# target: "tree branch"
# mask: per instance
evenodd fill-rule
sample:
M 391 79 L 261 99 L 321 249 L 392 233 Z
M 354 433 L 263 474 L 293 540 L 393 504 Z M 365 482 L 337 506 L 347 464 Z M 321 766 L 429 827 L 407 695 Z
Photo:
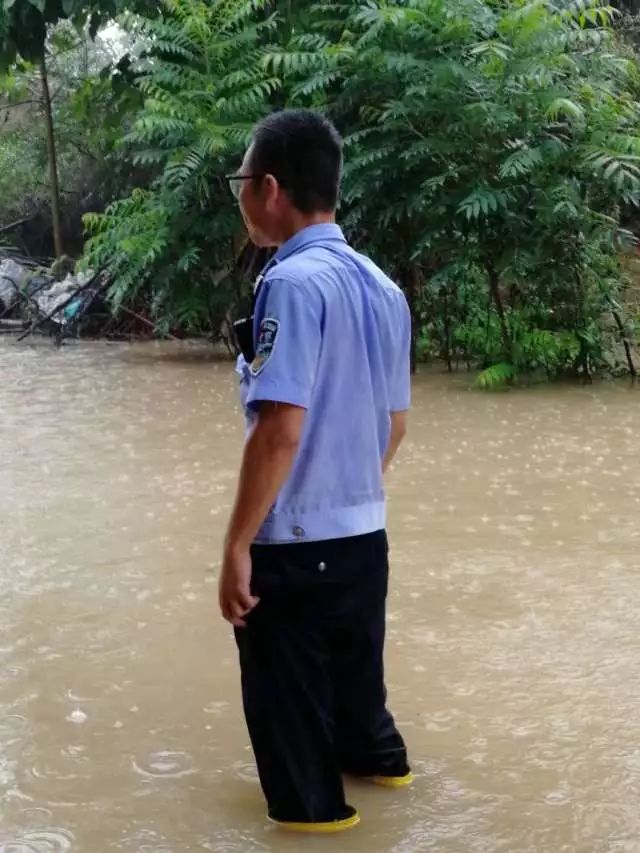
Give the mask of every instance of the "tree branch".
M 119 309 L 120 310 L 150 327 L 154 332 L 157 331 L 157 325 L 141 315 L 120 304 Z M 178 341 L 179 339 L 171 333 L 167 332 L 163 335 L 171 340 Z
M 98 157 L 85 148 L 81 145 L 73 138 L 70 136 L 64 140 L 73 146 L 80 153 L 84 156 L 94 161 L 98 161 Z
M 31 99 L 29 100 L 24 100 L 19 102 L 11 103 L 4 104 L 0 105 L 0 111 L 5 110 L 11 109 L 25 105 L 29 104 L 33 104 L 42 105 L 42 101 L 38 99 Z
M 8 224 L 0 227 L 0 233 L 3 233 L 13 229 L 34 219 L 37 214 L 34 214 Z
M 80 295 L 84 293 L 90 288 L 94 286 L 96 282 L 103 273 L 100 269 L 91 279 L 72 293 L 68 298 L 58 305 L 48 314 L 33 322 L 31 326 L 17 339 L 19 342 L 34 332 L 45 323 L 52 319 L 55 315 L 63 312 L 65 308 L 69 305 Z M 94 296 L 106 289 L 109 280 L 105 278 L 103 282 L 98 284 Z

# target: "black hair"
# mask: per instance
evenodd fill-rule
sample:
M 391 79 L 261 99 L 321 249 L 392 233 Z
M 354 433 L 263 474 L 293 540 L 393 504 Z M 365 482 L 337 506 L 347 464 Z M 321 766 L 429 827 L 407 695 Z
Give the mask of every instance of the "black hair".
M 252 173 L 259 175 L 272 174 L 288 193 L 294 206 L 303 213 L 332 212 L 337 206 L 342 164 L 342 139 L 333 124 L 318 112 L 304 109 L 289 109 L 270 114 L 254 127 L 250 167 Z

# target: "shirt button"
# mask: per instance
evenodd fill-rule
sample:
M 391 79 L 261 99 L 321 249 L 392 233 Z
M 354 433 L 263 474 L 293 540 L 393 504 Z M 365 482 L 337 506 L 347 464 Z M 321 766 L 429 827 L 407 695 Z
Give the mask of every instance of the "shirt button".
M 304 529 L 302 527 L 298 526 L 294 526 L 292 530 L 293 534 L 296 538 L 300 538 L 304 537 L 305 533 Z
M 320 562 L 318 566 L 318 570 L 321 572 L 323 572 L 325 571 L 327 567 L 325 562 Z

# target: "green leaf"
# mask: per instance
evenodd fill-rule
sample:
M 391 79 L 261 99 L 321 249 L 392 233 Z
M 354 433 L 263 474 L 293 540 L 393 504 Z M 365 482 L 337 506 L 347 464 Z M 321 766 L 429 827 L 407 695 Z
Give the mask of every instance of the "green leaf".
M 530 173 L 537 166 L 543 162 L 543 155 L 541 149 L 533 149 L 525 148 L 510 154 L 500 166 L 499 174 L 503 178 L 509 178 L 522 176 Z
M 547 115 L 550 119 L 554 120 L 558 119 L 561 115 L 575 119 L 580 120 L 584 118 L 584 110 L 580 105 L 567 98 L 561 97 L 554 100 L 547 109 Z
M 479 388 L 483 390 L 496 390 L 504 387 L 516 378 L 516 369 L 511 363 L 505 362 L 500 362 L 489 367 L 482 371 L 476 378 L 474 384 Z

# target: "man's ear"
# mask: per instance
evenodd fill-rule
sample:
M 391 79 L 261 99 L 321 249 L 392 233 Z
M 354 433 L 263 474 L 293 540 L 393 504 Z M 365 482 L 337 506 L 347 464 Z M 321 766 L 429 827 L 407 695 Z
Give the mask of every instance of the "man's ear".
M 265 206 L 269 212 L 274 212 L 279 193 L 281 192 L 281 188 L 276 178 L 270 174 L 266 174 L 263 179 L 262 184 L 264 196 Z

